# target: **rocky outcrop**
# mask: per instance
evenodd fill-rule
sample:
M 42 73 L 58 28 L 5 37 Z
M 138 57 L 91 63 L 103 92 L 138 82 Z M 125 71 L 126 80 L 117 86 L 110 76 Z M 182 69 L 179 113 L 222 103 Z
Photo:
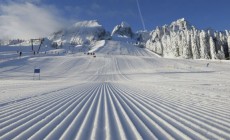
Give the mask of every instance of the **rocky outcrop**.
M 199 30 L 192 26 L 183 18 L 171 23 L 170 25 L 166 25 L 162 27 L 158 27 L 153 31 L 150 33 L 151 37 L 147 42 L 145 47 L 165 57 L 180 57 L 188 59 L 227 59 L 229 58 L 230 50 L 230 40 L 229 33 L 228 31 L 224 32 L 217 32 L 210 30 Z
M 111 36 L 119 36 L 131 38 L 135 35 L 134 34 L 129 24 L 125 23 L 127 22 L 123 22 L 119 25 L 115 26 L 112 32 Z

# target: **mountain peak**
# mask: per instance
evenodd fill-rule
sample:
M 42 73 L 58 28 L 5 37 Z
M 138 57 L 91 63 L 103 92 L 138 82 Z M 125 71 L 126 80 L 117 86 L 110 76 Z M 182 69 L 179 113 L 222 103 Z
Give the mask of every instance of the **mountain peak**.
M 87 21 L 83 21 L 77 22 L 72 26 L 75 27 L 82 27 L 80 28 L 85 27 L 100 27 L 103 25 L 99 24 L 100 23 L 96 20 L 89 20 Z
M 103 26 L 99 24 L 97 20 L 90 20 L 88 21 L 82 21 L 78 22 L 67 28 L 51 36 L 50 39 L 54 42 L 62 42 L 58 44 L 60 44 L 67 43 L 76 45 L 89 44 L 90 44 L 98 40 L 100 40 L 106 37 L 106 31 L 103 27 Z
M 174 31 L 180 30 L 191 29 L 192 27 L 188 21 L 184 18 L 180 18 L 182 19 L 179 19 L 175 21 L 170 24 L 171 29 Z
M 132 30 L 129 24 L 125 22 L 123 22 L 119 25 L 115 26 L 112 32 L 112 36 L 116 35 L 121 36 L 128 37 L 132 38 L 133 34 Z
M 187 20 L 185 18 L 181 18 L 176 21 L 181 22 L 183 22 Z
M 121 26 L 121 27 L 125 28 L 126 27 L 130 27 L 130 25 L 126 22 L 122 21 Z

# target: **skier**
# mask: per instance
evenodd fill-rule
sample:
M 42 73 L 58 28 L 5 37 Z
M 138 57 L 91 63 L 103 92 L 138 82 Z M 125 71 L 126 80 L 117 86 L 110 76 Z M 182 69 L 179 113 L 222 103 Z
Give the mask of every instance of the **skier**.
M 209 63 L 207 63 L 207 67 L 209 67 Z

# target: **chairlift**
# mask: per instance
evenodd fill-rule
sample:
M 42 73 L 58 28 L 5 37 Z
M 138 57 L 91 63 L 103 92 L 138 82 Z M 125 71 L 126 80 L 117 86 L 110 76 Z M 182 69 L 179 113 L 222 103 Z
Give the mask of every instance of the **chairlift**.
M 39 47 L 37 51 L 37 53 L 39 53 L 41 46 L 44 40 L 44 38 L 39 38 L 41 39 L 31 39 L 31 43 L 32 51 L 34 51 L 34 43 L 33 45 L 34 41 L 40 41 Z

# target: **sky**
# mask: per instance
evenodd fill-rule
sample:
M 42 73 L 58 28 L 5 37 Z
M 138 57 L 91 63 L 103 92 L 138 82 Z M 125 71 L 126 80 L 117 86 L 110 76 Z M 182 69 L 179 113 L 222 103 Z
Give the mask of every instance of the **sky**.
M 108 31 L 112 31 L 113 27 L 119 24 L 123 21 L 127 22 L 131 26 L 134 31 L 146 29 L 150 31 L 156 28 L 156 26 L 162 26 L 166 24 L 169 24 L 177 19 L 184 18 L 191 24 L 200 29 L 212 28 L 219 31 L 230 30 L 230 0 L 138 0 L 139 6 L 141 12 L 142 18 L 138 9 L 137 0 L 0 0 L 0 32 L 7 32 L 6 36 L 9 36 L 13 34 L 19 36 L 23 34 L 23 30 L 28 29 L 27 36 L 31 36 L 31 34 L 43 35 L 78 21 L 87 20 L 98 20 Z M 18 30 L 19 26 L 22 33 L 15 32 L 14 29 Z M 0 38 L 5 36 L 1 35 L 0 34 Z

